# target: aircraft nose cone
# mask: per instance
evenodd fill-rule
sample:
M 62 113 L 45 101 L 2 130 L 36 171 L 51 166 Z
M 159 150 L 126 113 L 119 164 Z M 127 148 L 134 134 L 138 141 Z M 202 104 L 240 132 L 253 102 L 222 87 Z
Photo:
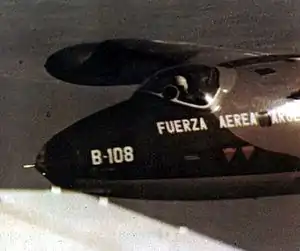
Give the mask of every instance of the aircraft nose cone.
M 44 146 L 40 151 L 37 156 L 36 159 L 35 167 L 44 177 L 48 171 L 46 167 L 45 158 L 45 152 L 46 146 Z
M 72 184 L 76 170 L 76 156 L 72 148 L 69 143 L 58 138 L 54 138 L 44 145 L 40 152 L 38 154 L 36 158 L 35 168 L 53 184 L 57 186 L 63 187 L 67 188 L 72 186 Z

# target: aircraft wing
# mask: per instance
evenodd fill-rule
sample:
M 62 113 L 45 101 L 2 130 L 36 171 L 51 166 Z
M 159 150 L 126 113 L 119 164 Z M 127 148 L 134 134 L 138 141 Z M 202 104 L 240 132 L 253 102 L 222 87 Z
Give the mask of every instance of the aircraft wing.
M 104 41 L 100 43 L 81 44 L 65 48 L 56 52 L 49 57 L 45 65 L 45 67 L 49 74 L 57 78 L 66 82 L 83 85 L 101 86 L 116 85 L 137 85 L 142 83 L 149 76 L 162 69 L 182 64 L 191 63 L 215 65 L 238 59 L 261 56 L 270 54 L 270 52 L 248 50 L 244 50 L 233 48 L 228 48 L 192 43 L 138 39 L 114 39 Z M 287 52 L 276 52 L 272 51 L 272 53 L 283 53 L 287 54 Z
M 57 188 L 51 190 L 41 191 L 19 191 L 1 190 L 0 195 L 0 222 L 0 246 L 6 250 L 22 251 L 27 250 L 67 250 L 86 251 L 103 250 L 108 251 L 123 250 L 159 250 L 163 251 L 210 250 L 237 250 L 237 249 L 213 239 L 182 227 L 175 227 L 147 217 L 111 203 L 105 198 L 98 198 L 72 192 L 62 191 Z
M 197 43 L 174 41 L 151 40 L 139 39 L 118 39 L 114 40 L 108 40 L 104 42 L 112 44 L 117 44 L 125 50 L 129 50 L 149 56 L 159 56 L 159 57 L 177 61 L 183 60 L 188 60 L 196 56 L 204 64 L 209 62 L 210 63 L 217 64 L 225 62 L 229 60 L 235 60 L 247 57 L 252 57 L 264 55 L 269 55 L 271 52 L 255 50 L 247 50 L 235 48 L 227 48 L 219 46 L 215 46 Z M 280 53 L 278 50 L 274 53 Z

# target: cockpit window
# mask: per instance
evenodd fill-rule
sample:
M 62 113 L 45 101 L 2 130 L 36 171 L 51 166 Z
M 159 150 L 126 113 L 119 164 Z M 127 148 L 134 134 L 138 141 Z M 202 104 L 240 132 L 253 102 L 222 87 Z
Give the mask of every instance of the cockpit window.
M 158 95 L 166 99 L 180 102 L 188 105 L 189 104 L 199 106 L 204 106 L 208 105 L 213 99 L 217 92 L 219 88 L 219 82 L 218 80 L 219 76 L 218 69 L 210 67 L 201 65 L 185 65 L 172 68 L 159 72 L 149 79 L 146 82 L 140 91 L 146 92 Z

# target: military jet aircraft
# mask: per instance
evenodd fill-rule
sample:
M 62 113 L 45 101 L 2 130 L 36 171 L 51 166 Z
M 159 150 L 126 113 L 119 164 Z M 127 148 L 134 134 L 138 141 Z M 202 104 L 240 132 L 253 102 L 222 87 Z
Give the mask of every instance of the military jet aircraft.
M 300 151 L 298 147 L 300 140 L 300 60 L 300 56 L 296 54 L 269 54 L 226 50 L 184 43 L 170 43 L 158 41 L 126 40 L 104 42 L 102 46 L 109 44 L 113 57 L 109 57 L 109 52 L 94 45 L 91 53 L 85 54 L 70 67 L 64 61 L 52 62 L 67 51 L 62 51 L 51 56 L 46 64 L 46 68 L 50 74 L 65 81 L 95 85 L 103 85 L 106 80 L 119 85 L 122 81 L 118 73 L 124 78 L 123 84 L 135 84 L 140 85 L 131 98 L 113 106 L 100 111 L 77 122 L 56 135 L 46 143 L 38 155 L 35 166 L 37 170 L 55 185 L 60 187 L 108 196 L 143 199 L 174 200 L 214 199 L 269 196 L 274 195 L 296 193 L 300 192 Z M 107 64 L 101 63 L 103 50 L 106 53 Z M 101 69 L 102 64 L 114 69 Z M 57 62 L 65 66 L 57 67 Z

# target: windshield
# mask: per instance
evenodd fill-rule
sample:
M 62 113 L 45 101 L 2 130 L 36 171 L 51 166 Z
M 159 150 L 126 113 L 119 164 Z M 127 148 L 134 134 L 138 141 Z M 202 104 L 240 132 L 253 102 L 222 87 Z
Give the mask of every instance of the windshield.
M 202 65 L 184 65 L 165 70 L 157 73 L 154 76 L 147 80 L 143 87 L 139 90 L 141 91 L 159 95 L 164 98 L 171 100 L 175 100 L 189 104 L 200 106 L 204 106 L 208 104 L 213 98 L 217 92 L 219 88 L 218 75 L 218 69 Z

